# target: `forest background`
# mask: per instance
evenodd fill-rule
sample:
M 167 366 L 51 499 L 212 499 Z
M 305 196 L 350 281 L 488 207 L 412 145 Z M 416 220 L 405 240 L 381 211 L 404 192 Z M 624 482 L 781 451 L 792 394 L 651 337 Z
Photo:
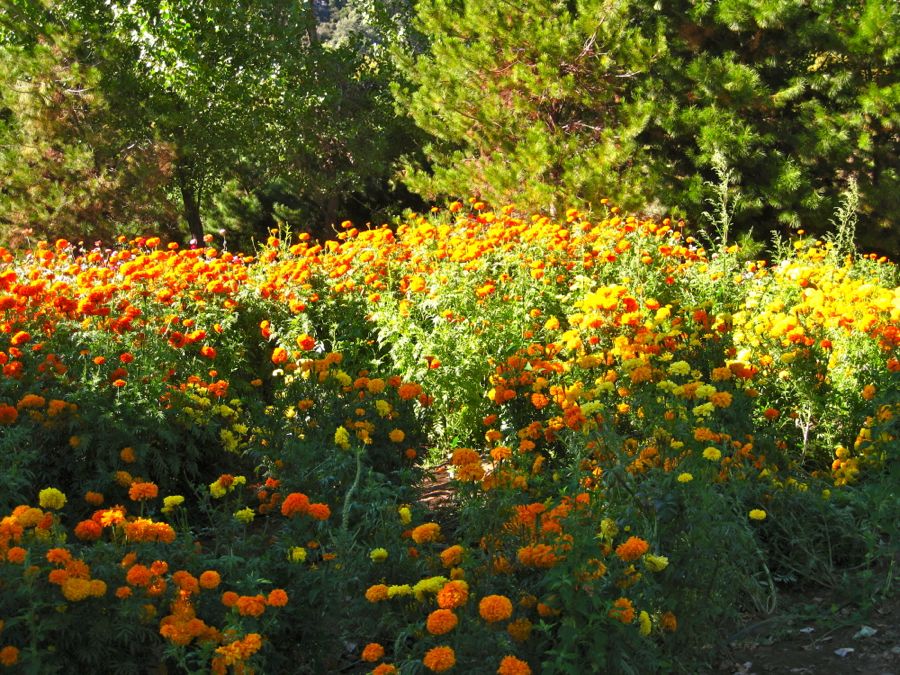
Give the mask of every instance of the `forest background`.
M 387 222 L 407 207 L 420 208 L 448 197 L 471 197 L 555 214 L 570 206 L 587 213 L 603 199 L 648 216 L 674 215 L 698 226 L 711 198 L 730 202 L 733 227 L 765 241 L 772 231 L 825 233 L 846 190 L 858 191 L 858 240 L 862 248 L 892 255 L 899 246 L 898 211 L 898 6 L 885 0 L 721 0 L 525 0 L 513 3 L 488 0 L 328 0 L 209 3 L 188 0 L 119 2 L 4 0 L 0 20 L 0 243 L 15 244 L 30 236 L 94 240 L 153 231 L 175 239 L 201 239 L 205 232 L 223 232 L 231 245 L 245 250 L 279 223 L 326 238 L 341 220 Z

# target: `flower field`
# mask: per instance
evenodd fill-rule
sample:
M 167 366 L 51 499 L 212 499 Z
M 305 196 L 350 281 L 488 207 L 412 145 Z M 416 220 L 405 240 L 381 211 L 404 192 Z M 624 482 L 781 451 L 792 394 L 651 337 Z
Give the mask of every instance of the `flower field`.
M 344 226 L 333 242 L 275 232 L 253 255 L 235 253 L 213 237 L 190 250 L 149 237 L 86 248 L 63 240 L 0 254 L 0 672 L 329 673 L 458 673 L 698 672 L 740 609 L 772 610 L 784 585 L 855 586 L 874 598 L 890 593 L 890 567 L 897 553 L 900 404 L 900 294 L 896 264 L 847 250 L 839 241 L 796 240 L 767 261 L 740 246 L 694 240 L 679 223 L 626 217 L 614 208 L 590 221 L 572 209 L 557 220 L 471 201 L 408 216 L 396 228 Z M 452 476 L 452 498 L 436 506 L 421 501 L 419 488 L 438 464 Z

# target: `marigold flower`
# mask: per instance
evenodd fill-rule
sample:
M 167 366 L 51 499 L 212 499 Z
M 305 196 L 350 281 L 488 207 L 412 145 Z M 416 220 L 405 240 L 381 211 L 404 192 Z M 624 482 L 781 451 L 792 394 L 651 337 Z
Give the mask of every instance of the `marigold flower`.
M 308 515 L 315 520 L 323 521 L 328 519 L 331 515 L 331 511 L 329 506 L 323 503 L 311 503 L 308 508 Z
M 681 483 L 687 483 L 693 480 L 693 475 L 688 472 L 683 472 L 678 475 L 677 481 Z
M 639 614 L 638 621 L 639 619 L 639 633 L 643 636 L 647 636 L 650 634 L 652 626 L 651 620 L 648 612 L 642 610 Z
M 448 609 L 437 609 L 430 613 L 426 622 L 426 629 L 433 635 L 442 635 L 447 633 L 454 629 L 458 624 L 458 618 L 455 613 Z
M 104 498 L 102 493 L 91 491 L 87 491 L 84 498 L 89 505 L 98 506 L 102 505 Z
M 76 537 L 84 541 L 94 541 L 100 538 L 102 534 L 102 528 L 99 524 L 92 520 L 83 520 L 76 525 L 74 532 Z
M 65 598 L 72 602 L 80 601 L 90 596 L 91 592 L 91 584 L 89 580 L 75 577 L 70 577 L 62 584 L 62 591 Z
M 465 549 L 459 545 L 453 545 L 441 552 L 440 557 L 443 566 L 449 568 L 457 566 L 461 563 Z
M 643 556 L 649 549 L 649 543 L 638 537 L 632 536 L 616 548 L 616 554 L 623 562 L 631 562 Z
M 157 485 L 151 482 L 133 482 L 129 489 L 129 498 L 133 501 L 144 501 L 156 498 L 158 494 L 158 489 Z
M 217 588 L 221 581 L 221 576 L 216 570 L 205 570 L 200 576 L 198 581 L 201 588 L 209 590 Z
M 388 586 L 384 584 L 377 584 L 368 588 L 365 594 L 367 601 L 374 603 L 389 599 L 388 598 Z
M 307 552 L 305 548 L 297 546 L 289 549 L 288 554 L 288 558 L 291 562 L 296 563 L 303 563 L 307 558 Z
M 232 591 L 225 591 L 221 597 L 221 601 L 224 606 L 229 607 L 234 607 L 237 603 L 240 596 L 236 592 Z
M 27 553 L 26 549 L 16 546 L 15 546 L 8 549 L 6 557 L 9 562 L 15 564 L 22 564 L 25 560 Z
M 14 423 L 17 419 L 19 414 L 15 407 L 5 404 L 0 404 L 0 424 L 8 425 Z
M 511 655 L 508 655 L 502 659 L 497 671 L 497 675 L 531 675 L 532 671 L 527 663 Z
M 382 645 L 378 643 L 368 643 L 364 648 L 361 655 L 361 660 L 368 662 L 374 662 L 380 660 L 384 655 L 385 651 Z
M 425 655 L 423 661 L 425 667 L 434 672 L 443 672 L 448 670 L 454 666 L 456 662 L 455 653 L 452 648 L 445 646 L 440 646 L 430 649 Z
M 371 675 L 395 675 L 399 672 L 395 666 L 391 664 L 383 663 L 373 669 Z
M 270 591 L 266 599 L 266 603 L 270 606 L 277 607 L 284 607 L 288 602 L 288 594 L 282 589 L 277 588 Z
M 633 605 L 629 599 L 621 597 L 613 603 L 613 607 L 609 610 L 608 615 L 611 618 L 619 621 L 624 624 L 628 624 L 634 621 L 635 615 L 635 611 Z
M 248 616 L 259 617 L 265 612 L 266 604 L 266 600 L 264 596 L 260 595 L 254 596 L 240 596 L 235 603 L 238 613 L 242 616 Z
M 713 462 L 717 461 L 721 458 L 722 454 L 720 450 L 715 447 L 709 446 L 703 450 L 702 456 L 706 459 Z
M 435 523 L 425 523 L 414 528 L 411 534 L 412 539 L 418 544 L 436 541 L 440 536 L 440 526 Z
M 42 508 L 56 510 L 62 509 L 66 502 L 66 495 L 56 488 L 49 487 L 39 491 L 39 504 Z
M 667 611 L 660 616 L 660 625 L 663 630 L 667 632 L 675 632 L 677 629 L 677 620 L 674 613 Z
M 468 597 L 468 584 L 462 580 L 454 580 L 449 582 L 438 592 L 437 599 L 439 607 L 443 609 L 454 609 L 466 604 Z
M 6 667 L 10 667 L 16 664 L 19 658 L 19 649 L 12 645 L 8 645 L 0 649 L 0 664 Z
M 310 505 L 308 497 L 302 493 L 291 493 L 283 500 L 281 507 L 282 514 L 287 517 L 293 517 L 294 515 L 307 513 Z
M 661 572 L 668 566 L 669 562 L 668 558 L 664 556 L 659 556 L 650 554 L 645 556 L 643 560 L 644 566 L 651 572 Z
M 371 551 L 370 552 L 369 556 L 372 561 L 376 563 L 380 563 L 385 561 L 388 557 L 388 551 L 383 548 L 376 548 Z
M 254 519 L 255 515 L 255 511 L 251 507 L 246 507 L 237 511 L 233 515 L 235 519 L 242 523 L 247 524 L 251 523 Z
M 516 642 L 525 642 L 530 638 L 532 629 L 532 622 L 526 618 L 521 618 L 509 623 L 507 627 L 507 631 Z
M 752 520 L 761 521 L 766 519 L 767 515 L 765 511 L 761 509 L 754 509 L 749 512 L 749 516 Z
M 404 431 L 400 429 L 394 429 L 389 433 L 389 437 L 392 442 L 398 443 L 402 442 L 406 436 Z
M 502 595 L 490 595 L 483 597 L 479 603 L 479 614 L 486 622 L 493 623 L 508 619 L 512 615 L 513 607 L 511 601 L 506 597 Z

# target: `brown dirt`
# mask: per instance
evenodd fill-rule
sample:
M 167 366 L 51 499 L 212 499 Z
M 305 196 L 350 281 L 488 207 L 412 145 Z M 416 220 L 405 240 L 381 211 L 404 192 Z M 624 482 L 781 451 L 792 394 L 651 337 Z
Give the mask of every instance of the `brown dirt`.
M 833 604 L 833 599 L 824 593 L 810 597 L 783 597 L 781 603 L 786 609 L 768 618 L 750 622 L 736 634 L 716 672 L 737 675 L 792 675 L 839 674 L 900 675 L 900 599 L 894 598 L 865 613 L 851 606 L 840 608 Z

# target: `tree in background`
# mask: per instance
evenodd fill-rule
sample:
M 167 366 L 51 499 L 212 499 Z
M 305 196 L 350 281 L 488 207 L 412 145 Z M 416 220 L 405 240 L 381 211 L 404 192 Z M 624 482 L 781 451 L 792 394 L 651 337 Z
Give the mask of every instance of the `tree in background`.
M 431 41 L 424 53 L 403 59 L 407 83 L 396 88 L 396 98 L 414 123 L 429 134 L 424 163 L 410 165 L 404 180 L 424 196 L 478 194 L 493 201 L 547 208 L 564 203 L 578 206 L 608 197 L 629 208 L 673 211 L 699 223 L 721 166 L 731 170 L 741 197 L 734 217 L 736 225 L 759 232 L 803 226 L 816 233 L 827 229 L 841 194 L 852 181 L 860 185 L 860 243 L 890 252 L 900 249 L 897 215 L 900 210 L 897 149 L 900 95 L 897 72 L 899 4 L 885 0 L 720 0 L 530 0 L 516 3 L 481 0 L 419 0 L 416 28 Z
M 630 20 L 630 2 L 534 0 L 513 3 L 484 0 L 423 0 L 417 4 L 417 30 L 431 41 L 427 52 L 407 55 L 401 62 L 409 83 L 395 88 L 396 97 L 416 124 L 431 135 L 424 149 L 426 163 L 406 167 L 405 182 L 429 199 L 441 194 L 475 194 L 498 203 L 514 202 L 551 209 L 609 196 L 629 206 L 645 203 L 646 153 L 638 141 L 653 108 L 639 97 L 654 63 L 664 52 L 664 44 L 649 28 L 655 23 L 649 15 L 647 29 L 641 30 Z
M 800 227 L 819 233 L 828 228 L 843 191 L 855 180 L 860 190 L 860 243 L 889 253 L 900 250 L 897 216 L 900 211 L 900 166 L 897 155 L 900 118 L 900 88 L 895 63 L 900 52 L 900 4 L 883 0 L 817 0 L 802 3 L 791 0 L 724 0 L 715 3 L 686 0 L 659 2 L 669 55 L 657 64 L 653 76 L 668 86 L 658 88 L 655 115 L 643 138 L 664 160 L 659 196 L 671 206 L 681 205 L 696 219 L 708 194 L 703 182 L 714 179 L 713 166 L 723 160 L 738 178 L 741 198 L 735 224 L 764 232 L 779 225 L 784 229 Z
M 351 40 L 340 45 L 323 43 L 318 34 L 320 3 L 271 0 L 249 3 L 210 3 L 188 0 L 165 2 L 114 2 L 7 0 L 10 10 L 0 23 L 0 42 L 25 58 L 52 34 L 81 35 L 78 58 L 95 69 L 97 94 L 107 102 L 111 131 L 139 145 L 156 138 L 173 152 L 167 186 L 194 238 L 249 216 L 259 236 L 275 223 L 278 212 L 306 230 L 312 220 L 325 224 L 337 221 L 350 201 L 373 202 L 398 194 L 389 187 L 393 160 L 410 149 L 409 136 L 397 122 L 388 88 L 390 70 L 369 51 L 356 50 Z M 246 224 L 231 234 L 247 235 Z M 82 146 L 96 139 L 77 138 Z
M 14 243 L 35 230 L 77 240 L 87 232 L 94 238 L 110 238 L 116 234 L 151 229 L 174 234 L 178 214 L 165 189 L 171 177 L 174 158 L 173 148 L 150 135 L 138 140 L 121 132 L 99 86 L 100 75 L 97 69 L 77 60 L 78 44 L 68 37 L 51 35 L 27 50 L 11 46 L 0 48 L 0 183 L 0 238 Z

